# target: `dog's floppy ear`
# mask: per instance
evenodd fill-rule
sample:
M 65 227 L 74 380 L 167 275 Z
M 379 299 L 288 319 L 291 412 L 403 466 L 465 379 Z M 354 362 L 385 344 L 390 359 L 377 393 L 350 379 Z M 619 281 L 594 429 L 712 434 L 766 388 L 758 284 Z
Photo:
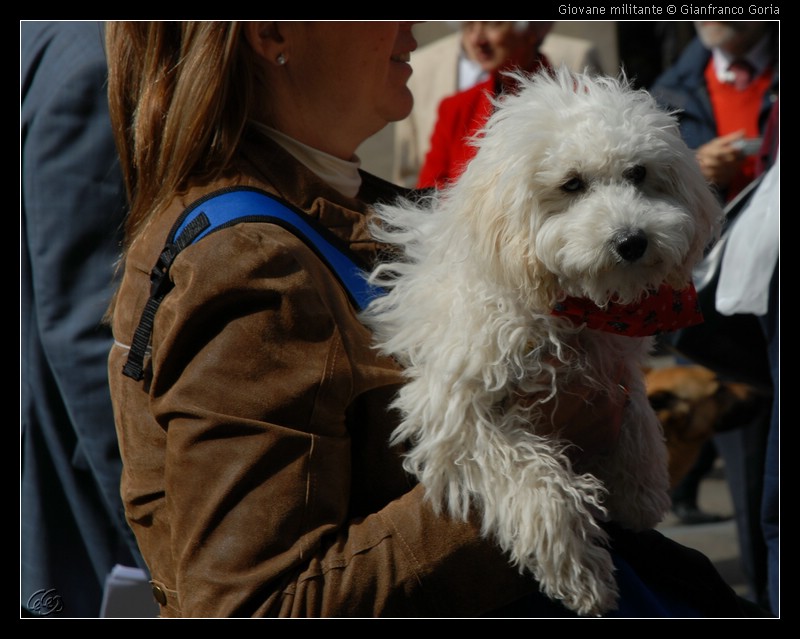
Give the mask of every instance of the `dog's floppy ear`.
M 543 310 L 554 306 L 560 292 L 557 281 L 536 255 L 532 235 L 535 231 L 530 217 L 536 215 L 536 203 L 523 179 L 515 181 L 508 178 L 510 158 L 504 156 L 501 161 L 488 162 L 485 153 L 477 156 L 467 167 L 461 179 L 446 191 L 440 201 L 441 206 L 436 215 L 450 215 L 459 220 L 459 229 L 470 238 L 464 245 L 470 251 L 469 258 L 472 263 L 490 271 L 495 280 L 517 290 L 524 304 L 531 308 Z

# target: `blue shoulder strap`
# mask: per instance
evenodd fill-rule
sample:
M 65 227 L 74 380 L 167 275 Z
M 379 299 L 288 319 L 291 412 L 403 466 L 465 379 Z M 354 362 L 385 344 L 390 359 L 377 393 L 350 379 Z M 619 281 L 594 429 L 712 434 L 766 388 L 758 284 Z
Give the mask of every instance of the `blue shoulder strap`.
M 276 224 L 292 232 L 306 243 L 328 266 L 344 287 L 357 311 L 363 310 L 372 299 L 383 292 L 370 284 L 364 271 L 353 259 L 341 242 L 326 229 L 304 214 L 278 198 L 258 189 L 247 187 L 231 187 L 212 193 L 193 203 L 179 217 L 168 236 L 163 250 L 151 272 L 151 292 L 133 339 L 123 374 L 138 381 L 143 378 L 143 362 L 149 344 L 156 312 L 162 300 L 172 287 L 169 270 L 175 258 L 183 249 L 213 232 L 243 222 L 264 222 Z

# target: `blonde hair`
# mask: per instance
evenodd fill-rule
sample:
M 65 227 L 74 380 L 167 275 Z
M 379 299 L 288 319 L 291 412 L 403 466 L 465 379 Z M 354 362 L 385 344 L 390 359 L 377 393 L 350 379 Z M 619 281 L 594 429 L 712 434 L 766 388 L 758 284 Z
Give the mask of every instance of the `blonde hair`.
M 107 26 L 106 41 L 109 70 L 109 100 L 112 123 L 131 210 L 126 225 L 124 254 L 155 212 L 177 193 L 196 182 L 215 179 L 225 173 L 234 158 L 246 123 L 255 108 L 256 94 L 261 90 L 253 55 L 242 34 L 242 24 L 234 22 L 110 22 Z

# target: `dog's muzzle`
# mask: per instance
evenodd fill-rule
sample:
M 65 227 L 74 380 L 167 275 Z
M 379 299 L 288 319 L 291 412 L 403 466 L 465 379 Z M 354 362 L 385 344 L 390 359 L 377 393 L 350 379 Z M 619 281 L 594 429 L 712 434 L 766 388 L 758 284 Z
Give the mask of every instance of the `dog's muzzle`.
M 633 229 L 618 232 L 612 239 L 613 248 L 619 257 L 628 262 L 634 262 L 642 257 L 646 251 L 648 244 L 647 234 L 641 229 Z

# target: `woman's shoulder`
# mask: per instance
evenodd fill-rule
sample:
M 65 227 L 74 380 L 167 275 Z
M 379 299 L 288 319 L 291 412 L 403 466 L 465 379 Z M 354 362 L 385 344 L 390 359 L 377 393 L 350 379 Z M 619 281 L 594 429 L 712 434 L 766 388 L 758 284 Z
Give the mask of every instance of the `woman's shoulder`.
M 150 275 L 167 256 L 173 276 L 215 282 L 217 287 L 224 288 L 226 281 L 237 281 L 243 284 L 251 278 L 262 279 L 265 273 L 275 274 L 296 264 L 305 269 L 319 261 L 313 256 L 335 251 L 349 255 L 356 263 L 370 264 L 377 250 L 366 229 L 366 217 L 361 210 L 322 196 L 295 199 L 266 182 L 240 175 L 234 178 L 196 186 L 174 197 L 152 220 L 128 255 L 126 274 Z M 363 191 L 374 201 L 389 201 L 409 192 L 375 176 L 364 174 Z
M 120 289 L 120 307 L 126 319 L 115 317 L 116 333 L 121 336 L 132 335 L 137 319 L 155 302 L 160 307 L 169 306 L 171 319 L 195 316 L 200 309 L 214 309 L 218 312 L 238 313 L 231 301 L 263 296 L 267 290 L 287 290 L 308 285 L 305 279 L 297 279 L 297 273 L 316 266 L 315 254 L 291 225 L 260 217 L 264 214 L 280 215 L 289 209 L 284 206 L 270 211 L 261 208 L 261 200 L 235 200 L 232 207 L 212 200 L 215 195 L 232 194 L 242 185 L 255 194 L 271 193 L 253 182 L 223 181 L 192 188 L 176 196 L 152 218 L 128 253 Z M 293 213 L 302 218 L 302 212 L 295 209 Z
M 215 193 L 242 185 L 244 181 L 227 179 L 215 181 L 200 185 L 193 186 L 186 190 L 175 193 L 149 217 L 145 227 L 138 233 L 136 239 L 127 255 L 126 261 L 129 266 L 133 263 L 143 270 L 149 270 L 161 253 L 173 230 L 177 225 L 184 212 Z

